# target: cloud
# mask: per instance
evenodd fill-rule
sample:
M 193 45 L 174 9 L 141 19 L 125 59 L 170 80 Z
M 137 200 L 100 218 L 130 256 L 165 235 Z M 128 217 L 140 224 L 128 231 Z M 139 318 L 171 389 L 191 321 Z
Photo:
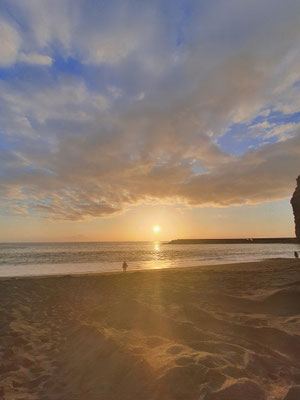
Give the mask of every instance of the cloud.
M 213 206 L 218 207 L 258 203 L 282 198 L 291 194 L 296 176 L 300 173 L 300 152 L 299 123 L 292 114 L 300 109 L 297 99 L 299 89 L 297 69 L 299 65 L 298 43 L 297 4 L 287 1 L 283 8 L 280 1 L 230 1 L 217 7 L 210 3 L 193 2 L 184 10 L 178 1 L 166 2 L 163 8 L 159 0 L 142 7 L 134 0 L 113 3 L 72 1 L 9 0 L 5 5 L 21 22 L 23 41 L 15 45 L 15 51 L 6 66 L 21 60 L 29 75 L 30 63 L 50 68 L 35 68 L 29 79 L 5 80 L 0 81 L 1 162 L 0 167 L 0 203 L 15 212 L 55 219 L 74 220 L 115 215 L 139 203 L 183 203 L 196 206 Z M 250 128 L 238 132 L 240 142 L 245 142 L 245 149 L 252 145 L 254 149 L 237 156 L 220 141 L 231 127 L 244 125 Z M 265 143 L 266 139 L 273 139 L 278 143 Z M 290 119 L 278 119 L 286 113 Z
M 6 20 L 2 18 L 0 20 L 0 35 L 1 39 L 0 48 L 0 67 L 8 67 L 18 62 L 36 65 L 51 65 L 53 61 L 51 57 L 33 52 L 31 53 L 25 53 L 20 50 L 25 46 L 18 31 L 13 24 Z
M 234 159 L 226 165 L 222 165 L 222 168 L 217 168 L 213 173 L 192 178 L 191 181 L 179 188 L 179 192 L 185 197 L 188 203 L 198 205 L 208 204 L 218 206 L 253 204 L 281 199 L 291 195 L 295 185 L 295 180 L 300 172 L 300 133 L 299 129 L 295 137 L 282 142 L 270 145 L 266 145 L 258 149 L 247 152 L 243 155 Z
M 141 61 L 153 69 L 159 67 L 154 59 L 160 58 L 161 69 L 167 58 L 160 54 L 150 54 L 151 49 L 160 47 L 154 42 L 163 43 L 163 28 L 155 2 L 152 7 L 135 1 L 126 1 L 116 0 L 112 6 L 106 6 L 100 2 L 88 2 L 80 0 L 75 1 L 67 0 L 54 0 L 50 2 L 46 0 L 29 0 L 26 4 L 17 0 L 4 0 L 4 4 L 7 10 L 18 17 L 27 28 L 23 31 L 25 52 L 38 48 L 43 52 L 52 47 L 65 57 L 79 58 L 82 63 L 89 65 L 98 65 L 103 64 L 112 65 L 121 63 L 134 53 L 138 57 L 142 56 Z M 21 56 L 22 61 L 28 61 L 28 57 Z
M 9 134 L 22 135 L 35 135 L 38 133 L 37 124 L 53 123 L 61 121 L 65 124 L 66 128 L 68 123 L 76 122 L 80 124 L 93 118 L 101 111 L 106 109 L 108 105 L 108 101 L 105 96 L 97 93 L 91 94 L 82 80 L 60 83 L 54 83 L 50 86 L 33 89 L 31 85 L 23 85 L 19 88 L 13 88 L 9 86 L 4 82 L 0 83 L 0 101 L 3 111 L 0 115 L 0 119 L 5 127 L 5 132 Z M 44 125 L 39 131 L 47 130 L 47 126 Z
M 0 46 L 0 67 L 6 67 L 12 65 L 16 61 L 18 52 L 20 45 L 21 40 L 17 31 L 13 26 L 6 21 L 0 18 L 0 35 L 1 39 Z
M 279 141 L 281 141 L 285 140 L 295 133 L 300 127 L 300 123 L 286 123 L 288 124 L 283 124 L 278 126 L 274 126 L 266 133 L 264 137 L 267 138 L 273 137 L 277 137 Z
M 275 138 L 279 141 L 283 141 L 292 136 L 293 136 L 300 127 L 300 123 L 293 122 L 280 124 L 276 123 L 270 123 L 268 120 L 263 122 L 251 125 L 249 129 L 251 133 L 254 137 L 261 137 L 265 139 Z
M 27 54 L 23 53 L 20 53 L 18 57 L 18 61 L 21 62 L 29 64 L 38 65 L 44 65 L 49 66 L 51 65 L 53 61 L 52 58 L 46 55 L 43 55 L 35 53 L 31 53 Z

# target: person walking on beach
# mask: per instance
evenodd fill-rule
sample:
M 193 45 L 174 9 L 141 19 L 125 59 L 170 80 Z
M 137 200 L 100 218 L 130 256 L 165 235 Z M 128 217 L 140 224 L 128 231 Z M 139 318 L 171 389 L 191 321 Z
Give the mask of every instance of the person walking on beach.
M 126 270 L 128 267 L 128 265 L 126 261 L 124 261 L 122 267 L 123 268 L 123 272 L 126 272 Z
M 295 258 L 299 258 L 298 252 L 296 250 L 294 253 Z

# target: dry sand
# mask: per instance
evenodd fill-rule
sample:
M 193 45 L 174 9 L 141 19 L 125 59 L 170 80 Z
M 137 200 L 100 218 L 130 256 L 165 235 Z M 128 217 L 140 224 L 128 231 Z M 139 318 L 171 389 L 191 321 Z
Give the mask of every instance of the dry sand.
M 15 279 L 0 280 L 0 338 L 0 398 L 4 400 L 143 400 L 189 399 L 224 400 L 300 399 L 300 357 L 300 261 L 291 259 L 232 265 L 100 275 Z

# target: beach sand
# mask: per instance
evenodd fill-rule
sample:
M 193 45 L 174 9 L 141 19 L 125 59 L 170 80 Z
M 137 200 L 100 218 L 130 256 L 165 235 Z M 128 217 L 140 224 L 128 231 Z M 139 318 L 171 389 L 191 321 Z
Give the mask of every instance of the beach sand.
M 0 280 L 0 399 L 7 400 L 143 400 L 189 399 L 206 400 L 241 400 L 300 399 L 300 357 L 300 260 L 277 260 L 252 263 L 167 270 L 144 271 L 96 275 L 32 278 L 4 279 Z

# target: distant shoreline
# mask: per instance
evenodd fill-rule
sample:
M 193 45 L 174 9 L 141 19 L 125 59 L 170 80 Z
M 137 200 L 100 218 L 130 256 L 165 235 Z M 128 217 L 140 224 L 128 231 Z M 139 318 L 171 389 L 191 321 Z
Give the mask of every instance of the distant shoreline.
M 63 274 L 56 273 L 52 274 L 27 275 L 11 276 L 0 276 L 0 285 L 2 281 L 18 281 L 29 280 L 52 279 L 59 279 L 82 278 L 92 277 L 111 276 L 121 276 L 133 274 L 153 274 L 151 273 L 157 274 L 181 271 L 186 273 L 194 270 L 199 272 L 224 270 L 240 268 L 245 269 L 248 271 L 252 268 L 256 269 L 260 267 L 260 265 L 264 265 L 271 262 L 275 265 L 282 263 L 299 263 L 300 259 L 290 258 L 281 258 L 272 258 L 248 261 L 225 262 L 218 264 L 208 264 L 194 265 L 183 267 L 179 266 L 163 268 L 135 269 L 130 269 L 125 273 L 119 270 L 118 271 L 80 272 L 71 272 Z
M 238 239 L 232 238 L 234 239 L 180 239 L 172 240 L 167 244 L 253 244 L 251 243 L 260 244 L 270 244 L 274 243 L 285 244 L 297 244 L 300 242 L 295 238 L 236 238 Z

